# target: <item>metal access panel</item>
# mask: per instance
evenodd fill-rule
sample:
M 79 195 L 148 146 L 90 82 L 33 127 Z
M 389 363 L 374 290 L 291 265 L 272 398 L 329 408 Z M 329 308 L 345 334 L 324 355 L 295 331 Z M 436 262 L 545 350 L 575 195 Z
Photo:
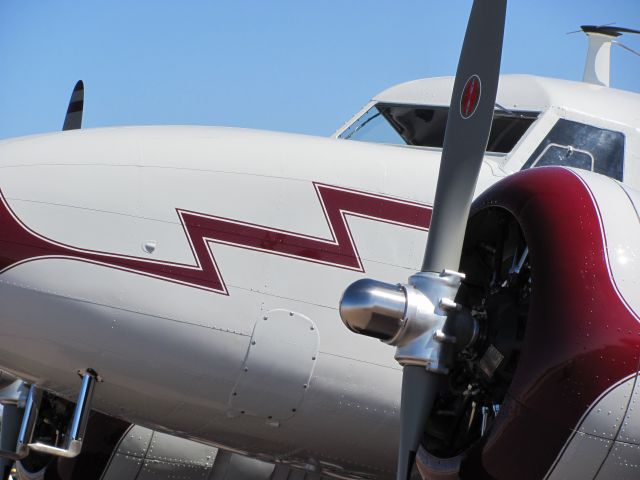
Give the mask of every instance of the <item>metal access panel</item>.
M 133 425 L 122 437 L 102 475 L 101 480 L 197 480 L 209 478 L 213 471 L 218 452 L 217 448 L 152 430 L 138 425 Z
M 269 311 L 257 321 L 252 336 L 248 352 L 230 399 L 231 413 L 240 415 L 244 414 L 257 416 L 272 421 L 286 420 L 294 415 L 300 406 L 308 389 L 312 387 L 310 383 L 319 347 L 319 335 L 315 324 L 307 317 L 298 313 L 282 309 Z

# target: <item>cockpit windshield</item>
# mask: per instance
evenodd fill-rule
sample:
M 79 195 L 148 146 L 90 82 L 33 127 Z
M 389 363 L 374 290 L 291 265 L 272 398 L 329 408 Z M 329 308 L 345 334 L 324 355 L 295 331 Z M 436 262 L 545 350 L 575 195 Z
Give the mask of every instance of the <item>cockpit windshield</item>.
M 448 107 L 440 107 L 418 106 L 377 103 L 340 134 L 339 138 L 377 143 L 395 144 L 442 148 L 443 144 L 448 112 Z M 498 153 L 509 153 L 538 116 L 538 112 L 513 112 L 505 109 L 495 110 L 487 151 Z

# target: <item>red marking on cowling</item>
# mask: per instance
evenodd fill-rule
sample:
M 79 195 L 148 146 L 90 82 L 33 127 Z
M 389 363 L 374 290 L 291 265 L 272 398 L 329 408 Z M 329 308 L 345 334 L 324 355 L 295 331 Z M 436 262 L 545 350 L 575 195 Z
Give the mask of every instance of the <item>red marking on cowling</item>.
M 463 90 L 460 102 L 460 110 L 461 116 L 465 119 L 470 118 L 475 112 L 478 106 L 481 95 L 481 83 L 480 78 L 476 75 L 472 75 L 467 81 Z
M 431 207 L 394 198 L 326 185 L 314 184 L 320 202 L 332 234 L 331 238 L 325 239 L 186 210 L 176 209 L 194 257 L 195 264 L 190 265 L 90 250 L 63 244 L 39 235 L 21 222 L 13 212 L 0 191 L 0 273 L 27 261 L 55 257 L 84 261 L 224 294 L 229 294 L 210 248 L 210 243 L 220 243 L 350 270 L 364 271 L 346 220 L 347 214 L 423 230 L 428 228 L 431 218 Z
M 620 294 L 610 268 L 605 234 L 597 203 L 586 183 L 575 173 L 558 166 L 527 170 L 510 176 L 493 186 L 474 202 L 475 210 L 495 206 L 509 210 L 519 222 L 529 247 L 532 276 L 532 293 L 523 350 L 514 379 L 483 452 L 482 463 L 492 477 L 531 479 L 543 478 L 584 415 L 601 395 L 622 380 L 637 372 L 640 353 L 640 320 Z

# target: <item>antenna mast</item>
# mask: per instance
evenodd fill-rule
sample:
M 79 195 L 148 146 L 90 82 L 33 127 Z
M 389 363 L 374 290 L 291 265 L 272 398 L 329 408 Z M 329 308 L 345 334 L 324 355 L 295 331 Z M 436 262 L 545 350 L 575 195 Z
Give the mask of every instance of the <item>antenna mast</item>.
M 588 36 L 589 44 L 583 77 L 583 82 L 609 87 L 610 83 L 611 46 L 614 38 L 620 37 L 623 33 L 640 33 L 640 31 L 626 28 L 611 26 L 604 26 L 582 25 L 581 30 Z

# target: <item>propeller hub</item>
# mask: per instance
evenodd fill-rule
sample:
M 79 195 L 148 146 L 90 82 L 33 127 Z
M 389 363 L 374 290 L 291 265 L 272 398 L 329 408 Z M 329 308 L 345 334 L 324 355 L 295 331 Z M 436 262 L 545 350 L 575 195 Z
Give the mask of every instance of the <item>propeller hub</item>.
M 395 285 L 369 279 L 362 279 L 355 282 L 346 289 L 340 303 L 340 312 L 342 320 L 349 329 L 356 333 L 376 338 L 391 345 L 398 347 L 395 358 L 402 365 L 418 365 L 436 373 L 446 373 L 448 369 L 442 350 L 446 344 L 456 343 L 456 337 L 445 332 L 445 323 L 448 315 L 462 309 L 453 301 L 464 275 L 457 272 L 446 270 L 439 274 L 431 272 L 421 272 L 410 277 L 408 284 Z
M 445 323 L 448 315 L 462 309 L 454 301 L 464 275 L 455 271 L 445 270 L 440 273 L 430 272 L 421 272 L 409 277 L 409 285 L 405 286 L 408 300 L 407 305 L 407 320 L 402 333 L 394 344 L 398 347 L 394 358 L 402 365 L 418 365 L 423 366 L 430 372 L 446 374 L 449 369 L 448 364 L 447 345 L 456 343 L 456 338 L 445 331 Z

